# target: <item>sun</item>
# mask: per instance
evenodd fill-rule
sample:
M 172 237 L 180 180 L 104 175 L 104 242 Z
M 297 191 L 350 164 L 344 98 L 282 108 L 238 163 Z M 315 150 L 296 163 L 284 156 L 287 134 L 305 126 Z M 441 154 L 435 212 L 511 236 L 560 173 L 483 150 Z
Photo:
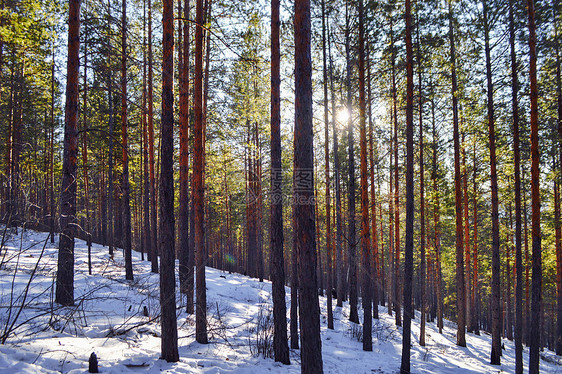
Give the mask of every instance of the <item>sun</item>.
M 336 115 L 336 118 L 339 123 L 344 124 L 349 120 L 350 115 L 349 110 L 345 107 L 341 107 L 338 111 Z

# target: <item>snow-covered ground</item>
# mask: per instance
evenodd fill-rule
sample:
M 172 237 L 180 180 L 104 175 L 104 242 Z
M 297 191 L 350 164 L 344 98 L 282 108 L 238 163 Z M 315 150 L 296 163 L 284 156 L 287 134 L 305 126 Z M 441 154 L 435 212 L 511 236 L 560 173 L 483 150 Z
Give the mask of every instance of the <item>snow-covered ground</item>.
M 87 249 L 85 242 L 77 239 L 75 253 L 75 306 L 63 308 L 53 302 L 57 259 L 57 237 L 54 245 L 47 241 L 47 234 L 20 230 L 18 235 L 12 235 L 0 257 L 0 338 L 10 331 L 5 344 L 0 345 L 0 373 L 83 373 L 88 371 L 88 358 L 93 351 L 97 354 L 101 373 L 226 373 L 300 373 L 299 350 L 291 350 L 291 366 L 286 366 L 257 354 L 258 340 L 271 342 L 271 329 L 256 327 L 257 323 L 271 326 L 271 284 L 236 274 L 230 274 L 211 268 L 206 269 L 210 345 L 201 345 L 195 342 L 194 317 L 185 313 L 185 297 L 178 296 L 177 308 L 180 362 L 172 363 L 159 359 L 160 345 L 158 275 L 150 273 L 150 263 L 140 261 L 140 253 L 133 253 L 135 281 L 125 282 L 122 252 L 116 251 L 114 261 L 109 258 L 107 247 L 92 245 L 93 272 L 88 274 Z M 401 329 L 394 326 L 394 318 L 386 313 L 386 308 L 379 307 L 380 319 L 373 322 L 373 352 L 364 352 L 357 336 L 362 326 L 350 323 L 347 318 L 350 309 L 334 308 L 335 331 L 326 328 L 326 299 L 321 297 L 321 321 L 324 367 L 325 373 L 399 373 L 401 350 Z M 456 347 L 456 325 L 447 321 L 442 335 L 438 333 L 435 324 L 427 323 L 426 347 L 419 347 L 419 313 L 413 322 L 412 359 L 412 373 L 485 373 L 514 372 L 514 344 L 505 340 L 501 367 L 489 365 L 490 336 L 467 334 L 467 348 Z M 562 360 L 551 352 L 543 352 L 540 371 L 547 373 L 562 373 Z M 528 360 L 528 348 L 524 349 L 525 367 Z M 287 305 L 291 291 L 287 288 Z

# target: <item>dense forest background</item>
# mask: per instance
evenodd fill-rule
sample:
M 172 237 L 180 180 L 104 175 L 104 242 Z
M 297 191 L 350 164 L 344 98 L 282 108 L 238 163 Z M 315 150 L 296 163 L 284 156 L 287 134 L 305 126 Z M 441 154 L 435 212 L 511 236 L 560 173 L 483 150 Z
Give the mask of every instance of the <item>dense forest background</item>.
M 532 59 L 528 3 L 503 0 L 416 1 L 412 4 L 410 26 L 405 21 L 405 6 L 401 2 L 326 0 L 311 3 L 312 119 L 314 165 L 309 174 L 313 179 L 317 288 L 338 306 L 350 301 L 352 320 L 357 318 L 358 294 L 364 302 L 366 291 L 402 324 L 405 286 L 411 285 L 414 308 L 425 311 L 421 318 L 442 325 L 443 317 L 458 322 L 460 329 L 476 333 L 482 330 L 530 345 L 536 331 L 540 346 L 562 354 L 562 234 L 560 211 L 562 112 L 561 54 L 562 10 L 558 0 L 536 1 L 536 61 L 539 167 L 532 179 Z M 154 273 L 159 271 L 159 235 L 173 235 L 176 256 L 180 261 L 180 289 L 190 297 L 193 313 L 195 253 L 203 265 L 268 279 L 272 262 L 272 195 L 283 202 L 284 282 L 298 287 L 294 204 L 293 195 L 299 173 L 293 173 L 295 143 L 295 48 L 298 41 L 293 24 L 293 2 L 280 2 L 280 167 L 272 167 L 271 96 L 271 7 L 264 1 L 146 1 L 81 1 L 77 128 L 76 217 L 74 235 L 108 246 L 138 251 L 152 261 Z M 67 40 L 69 3 L 52 0 L 3 0 L 0 5 L 0 142 L 1 216 L 4 224 L 61 232 L 61 191 L 67 74 Z M 194 162 L 202 155 L 203 210 L 199 216 L 193 204 Z M 540 207 L 540 254 L 532 249 L 532 206 Z M 407 231 L 413 233 L 413 281 L 408 281 Z M 162 196 L 163 173 L 172 173 L 173 199 Z M 408 186 L 413 194 L 413 221 L 407 219 Z M 173 204 L 171 221 L 161 213 L 164 203 Z M 199 113 L 193 93 L 199 87 L 203 96 Z M 540 202 L 532 199 L 532 183 L 540 188 Z M 538 293 L 540 309 L 531 309 L 531 298 Z M 197 152 L 197 133 L 202 134 L 202 154 Z M 196 233 L 197 221 L 204 223 L 203 237 Z M 543 279 L 531 288 L 538 268 Z M 165 41 L 172 29 L 174 48 Z M 283 189 L 273 195 L 272 181 Z M 170 148 L 172 168 L 165 165 Z M 127 268 L 127 279 L 133 279 L 132 268 Z

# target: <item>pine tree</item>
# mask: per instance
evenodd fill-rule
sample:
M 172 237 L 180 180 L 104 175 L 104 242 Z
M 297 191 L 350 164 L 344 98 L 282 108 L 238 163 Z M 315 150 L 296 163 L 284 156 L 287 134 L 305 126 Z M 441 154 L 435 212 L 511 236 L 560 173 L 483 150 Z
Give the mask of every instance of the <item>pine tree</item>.
M 561 222 L 559 201 L 555 203 L 555 210 L 559 215 L 555 218 L 557 231 L 556 230 L 557 274 L 557 314 L 556 337 L 556 345 L 555 349 L 557 355 L 562 355 L 562 222 Z M 553 22 L 554 28 L 556 62 L 556 84 L 557 106 L 557 124 L 559 147 L 559 171 L 562 167 L 562 86 L 561 67 L 560 44 L 560 37 L 558 29 L 558 17 L 555 15 L 559 15 L 559 1 L 555 0 L 553 4 L 553 13 L 555 14 Z M 560 196 L 559 192 L 561 182 L 559 175 L 557 184 L 558 190 L 558 199 Z
M 328 77 L 327 54 L 327 38 L 326 33 L 327 29 L 326 20 L 327 17 L 325 0 L 322 0 L 322 44 L 323 66 L 323 83 L 324 105 L 324 132 L 325 142 L 324 146 L 325 158 L 326 199 L 326 237 L 327 279 L 327 310 L 328 328 L 334 330 L 333 319 L 332 292 L 333 286 L 333 268 L 332 264 L 333 254 L 332 250 L 333 248 L 331 226 L 331 206 L 330 175 L 329 136 L 329 117 L 328 94 Z
M 323 372 L 320 330 L 320 314 L 316 274 L 316 250 L 315 221 L 313 200 L 314 194 L 312 110 L 312 69 L 310 47 L 311 49 L 311 25 L 310 0 L 296 0 L 294 16 L 295 34 L 295 113 L 294 150 L 295 221 L 296 248 L 298 257 L 299 283 L 299 302 L 300 310 L 299 317 L 301 329 L 301 373 L 319 374 Z
M 530 62 L 529 69 L 530 91 L 530 116 L 531 138 L 531 177 L 532 237 L 532 293 L 530 324 L 530 339 L 529 374 L 539 374 L 539 356 L 541 332 L 542 276 L 541 238 L 540 215 L 540 208 L 541 202 L 539 180 L 539 165 L 538 124 L 538 100 L 537 77 L 536 64 L 537 66 L 536 40 L 535 5 L 534 0 L 528 0 L 527 3 L 529 36 L 529 52 Z
M 153 64 L 152 41 L 152 0 L 148 0 L 148 89 L 147 93 L 148 107 L 148 131 L 149 153 L 149 166 L 150 188 L 151 203 L 150 210 L 151 242 L 150 246 L 151 256 L 151 272 L 158 273 L 158 254 L 157 207 L 156 180 L 155 165 L 155 157 L 154 146 L 155 142 L 154 135 L 153 112 Z
M 360 175 L 361 197 L 361 247 L 362 281 L 361 285 L 362 297 L 362 304 L 364 312 L 363 323 L 363 351 L 372 351 L 372 305 L 371 300 L 372 296 L 371 285 L 371 251 L 369 217 L 368 183 L 367 164 L 367 146 L 366 123 L 365 72 L 365 68 L 364 11 L 363 0 L 359 0 L 359 61 L 358 65 L 359 73 L 359 95 L 360 129 Z
M 410 0 L 406 0 L 405 5 L 405 10 L 406 36 L 405 34 L 406 52 L 407 86 L 406 111 L 406 218 L 405 254 L 404 271 L 404 291 L 403 291 L 404 303 L 402 354 L 400 372 L 403 374 L 410 374 L 411 322 L 414 311 L 412 303 L 413 260 L 414 210 L 414 182 L 413 178 L 414 170 L 414 153 L 413 134 L 414 130 L 413 117 L 413 92 L 414 88 L 413 79 L 413 61 L 411 5 Z
M 180 113 L 179 122 L 180 136 L 180 178 L 178 230 L 179 242 L 179 267 L 180 289 L 186 296 L 190 295 L 189 290 L 193 285 L 193 281 L 187 278 L 193 275 L 189 265 L 190 250 L 189 245 L 189 210 L 190 206 L 189 201 L 189 52 L 190 48 L 189 37 L 189 0 L 185 0 L 185 5 L 183 9 L 183 21 L 180 25 L 180 35 L 182 36 L 181 57 L 179 60 L 179 67 Z M 187 301 L 188 308 L 188 313 L 192 312 L 192 305 L 193 303 L 192 298 Z
M 349 7 L 349 1 L 346 0 L 345 4 L 346 8 L 345 48 L 346 58 L 346 83 L 347 99 L 346 103 L 348 114 L 348 143 L 349 171 L 348 193 L 349 195 L 348 203 L 349 207 L 348 226 L 348 236 L 347 240 L 348 244 L 349 254 L 348 258 L 349 262 L 349 301 L 350 311 L 349 320 L 355 323 L 359 323 L 357 307 L 358 300 L 357 289 L 357 272 L 356 249 L 356 232 L 355 221 L 356 221 L 355 196 L 356 185 L 355 176 L 354 132 L 352 110 L 352 97 L 351 76 L 352 72 L 351 49 L 351 28 L 350 23 L 351 17 Z
M 169 362 L 179 362 L 177 335 L 176 304 L 175 285 L 175 263 L 174 208 L 173 165 L 173 128 L 174 124 L 173 113 L 173 55 L 174 37 L 173 14 L 173 0 L 164 0 L 163 5 L 163 48 L 164 52 L 162 66 L 162 109 L 161 132 L 161 163 L 159 197 L 160 207 L 160 219 L 159 252 L 161 256 L 160 288 L 161 321 L 162 339 L 161 350 L 162 358 Z
M 342 207 L 340 181 L 340 172 L 341 168 L 340 164 L 338 146 L 338 138 L 336 126 L 336 116 L 332 115 L 332 133 L 333 143 L 334 165 L 334 178 L 336 227 L 336 240 L 335 247 L 336 251 L 335 255 L 336 261 L 336 288 L 335 286 L 337 299 L 336 306 L 342 308 L 345 290 L 344 283 L 343 255 L 342 242 L 343 233 L 342 224 Z M 334 86 L 333 61 L 331 53 L 331 40 L 328 38 L 328 53 L 330 57 L 330 81 L 331 101 L 332 113 L 336 113 L 336 100 Z
M 205 133 L 204 129 L 203 84 L 203 34 L 204 12 L 202 0 L 196 0 L 195 59 L 194 82 L 194 112 L 195 116 L 194 131 L 193 187 L 192 190 L 193 197 L 194 219 L 195 228 L 194 233 L 194 241 L 196 257 L 196 339 L 199 344 L 208 344 L 206 318 L 207 311 L 206 300 L 206 290 L 205 271 L 206 261 L 204 215 L 204 188 L 203 184 L 204 164 L 204 139 Z
M 519 88 L 515 47 L 515 37 L 513 0 L 509 0 L 509 34 L 510 44 L 512 103 L 513 129 L 514 178 L 515 206 L 515 260 L 516 274 L 515 305 L 515 338 L 516 366 L 515 370 L 516 374 L 522 374 L 523 372 L 522 320 L 523 272 L 522 254 L 521 229 L 522 224 L 521 217 L 521 191 L 520 158 L 519 117 L 518 92 Z
M 417 22 L 418 24 L 416 29 L 417 33 L 417 53 L 418 75 L 418 82 L 419 100 L 418 104 L 419 116 L 419 171 L 420 175 L 419 179 L 420 189 L 420 289 L 420 336 L 419 338 L 420 346 L 425 346 L 426 314 L 427 303 L 426 298 L 426 275 L 427 271 L 426 260 L 426 243 L 425 210 L 425 196 L 424 161 L 424 145 L 423 122 L 423 100 L 422 77 L 422 69 L 421 46 L 419 16 Z
M 127 5 L 126 0 L 122 0 L 122 26 L 121 30 L 122 34 L 121 69 L 121 100 L 122 142 L 121 146 L 122 150 L 122 159 L 123 165 L 122 184 L 123 198 L 122 196 L 123 212 L 123 223 L 124 239 L 123 246 L 125 261 L 126 280 L 133 280 L 132 258 L 131 251 L 131 230 L 130 194 L 129 175 L 129 162 L 128 133 L 127 126 L 128 128 L 127 93 L 127 41 Z
M 272 190 L 271 205 L 271 248 L 270 269 L 272 285 L 274 329 L 273 345 L 275 360 L 284 364 L 290 364 L 287 333 L 285 293 L 285 279 L 283 245 L 283 208 L 282 183 L 281 142 L 280 125 L 281 119 L 280 64 L 280 45 L 279 34 L 280 22 L 279 18 L 280 6 L 280 0 L 274 0 L 271 4 L 271 118 L 271 186 Z
M 55 302 L 65 306 L 74 305 L 74 226 L 76 218 L 76 191 L 77 169 L 78 135 L 79 66 L 80 28 L 80 0 L 70 0 L 69 7 L 68 50 L 67 69 L 66 102 L 63 165 L 63 177 L 61 189 L 61 214 L 60 218 L 61 232 L 59 240 L 59 249 L 55 298 Z
M 486 0 L 482 0 L 485 41 L 485 46 L 487 89 L 487 108 L 490 151 L 490 163 L 491 191 L 492 199 L 491 203 L 492 211 L 492 279 L 491 283 L 492 291 L 491 305 L 492 333 L 491 365 L 500 365 L 501 347 L 501 327 L 500 322 L 501 318 L 500 297 L 500 245 L 499 228 L 498 195 L 496 148 L 495 137 L 493 92 L 491 59 L 490 55 L 488 13 L 488 6 Z

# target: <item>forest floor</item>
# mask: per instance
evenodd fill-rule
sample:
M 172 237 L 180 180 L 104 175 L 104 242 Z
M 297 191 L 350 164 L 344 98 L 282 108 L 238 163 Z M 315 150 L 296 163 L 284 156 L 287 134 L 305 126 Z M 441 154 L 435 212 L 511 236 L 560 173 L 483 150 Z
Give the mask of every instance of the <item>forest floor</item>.
M 0 346 L 0 373 L 83 373 L 88 371 L 88 359 L 93 351 L 97 355 L 101 373 L 265 373 L 300 373 L 299 350 L 291 350 L 291 366 L 285 366 L 263 356 L 263 351 L 271 354 L 272 324 L 271 284 L 237 274 L 231 274 L 208 267 L 206 271 L 209 335 L 210 345 L 200 345 L 195 340 L 194 317 L 185 313 L 185 296 L 178 296 L 178 329 L 180 362 L 170 363 L 160 359 L 160 344 L 158 274 L 151 274 L 149 261 L 141 261 L 139 253 L 133 252 L 135 281 L 129 282 L 124 280 L 124 263 L 121 251 L 116 251 L 113 260 L 109 256 L 107 247 L 94 244 L 92 248 L 92 275 L 88 274 L 87 247 L 84 241 L 77 240 L 75 251 L 75 307 L 62 307 L 54 303 L 54 284 L 56 275 L 58 235 L 54 244 L 47 240 L 47 233 L 19 230 L 19 236 L 12 232 L 0 256 L 0 338 L 6 342 Z M 326 299 L 321 297 L 321 330 L 325 373 L 398 373 L 400 365 L 402 333 L 384 307 L 379 307 L 380 319 L 373 322 L 373 352 L 362 352 L 361 326 L 348 322 L 349 306 L 334 309 L 335 330 L 328 330 L 326 324 Z M 488 365 L 491 336 L 467 334 L 467 348 L 456 347 L 456 325 L 446 320 L 443 334 L 439 334 L 434 323 L 427 323 L 427 346 L 419 347 L 419 312 L 412 324 L 413 333 L 411 362 L 413 373 L 483 373 L 514 372 L 514 344 L 508 340 L 503 340 L 504 348 L 501 366 Z M 541 373 L 562 373 L 562 359 L 549 351 L 541 352 Z M 525 347 L 524 352 L 525 372 L 529 351 Z M 288 309 L 290 300 L 290 289 L 286 288 Z

